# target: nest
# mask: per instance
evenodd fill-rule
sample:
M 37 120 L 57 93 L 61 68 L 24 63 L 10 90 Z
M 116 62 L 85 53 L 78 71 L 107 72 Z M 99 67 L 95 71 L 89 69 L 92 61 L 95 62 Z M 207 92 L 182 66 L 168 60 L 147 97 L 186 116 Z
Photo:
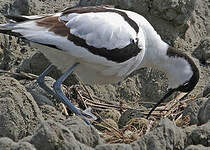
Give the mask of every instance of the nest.
M 101 111 L 105 111 L 111 109 L 117 110 L 122 113 L 129 109 L 135 109 L 133 108 L 128 106 L 128 104 L 124 104 L 120 100 L 116 105 L 116 102 L 111 102 L 91 95 L 84 85 L 76 85 L 70 87 L 69 91 L 74 91 L 78 94 L 77 101 L 79 100 L 80 106 L 82 105 L 83 108 L 91 107 L 99 119 L 97 121 L 93 121 L 92 124 L 98 129 L 101 136 L 105 141 L 107 143 L 124 143 L 128 144 L 136 140 L 140 137 L 146 134 L 154 128 L 161 118 L 167 117 L 172 121 L 179 127 L 184 127 L 189 126 L 190 122 L 190 117 L 187 115 L 183 117 L 183 112 L 189 103 L 194 100 L 194 97 L 190 98 L 180 101 L 185 95 L 187 93 L 179 93 L 177 97 L 167 103 L 163 103 L 152 112 L 150 119 L 145 119 L 151 108 L 146 109 L 144 108 L 140 109 L 136 109 L 141 111 L 146 117 L 140 118 L 133 118 L 128 121 L 125 126 L 119 129 L 116 125 L 99 115 Z M 140 101 L 138 105 L 142 105 Z

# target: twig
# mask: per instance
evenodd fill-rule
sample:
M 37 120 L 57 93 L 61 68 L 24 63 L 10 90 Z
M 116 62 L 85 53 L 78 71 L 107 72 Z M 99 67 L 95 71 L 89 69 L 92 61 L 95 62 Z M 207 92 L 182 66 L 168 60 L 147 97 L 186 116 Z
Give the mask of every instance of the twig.
M 171 105 L 165 105 L 167 106 L 165 107 L 170 106 L 169 111 L 165 113 L 164 117 L 168 117 L 174 110 L 177 106 L 179 102 L 180 99 L 184 97 L 187 93 L 180 93 L 171 103 Z
M 83 83 L 82 84 L 83 89 L 84 88 L 88 95 L 91 99 L 93 101 L 95 101 L 93 97 L 92 96 L 89 91 Z
M 34 74 L 22 72 L 18 73 L 13 72 L 9 71 L 3 70 L 0 69 L 0 73 L 8 74 L 13 75 L 19 76 L 20 77 L 32 79 L 35 79 L 39 76 L 34 75 Z
M 63 112 L 65 116 L 69 116 L 66 106 L 62 103 L 60 103 L 60 104 L 62 108 L 62 114 Z
M 80 98 L 86 110 L 87 106 L 82 95 L 81 94 L 77 89 L 76 91 Z

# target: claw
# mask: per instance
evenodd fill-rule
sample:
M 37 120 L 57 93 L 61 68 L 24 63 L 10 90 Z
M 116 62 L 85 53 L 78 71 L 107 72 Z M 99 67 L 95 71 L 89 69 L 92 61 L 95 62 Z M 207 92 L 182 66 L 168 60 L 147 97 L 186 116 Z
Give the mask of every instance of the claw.
M 98 118 L 91 112 L 92 108 L 90 107 L 88 107 L 88 108 L 84 110 L 81 112 L 83 116 L 88 117 L 86 118 L 91 118 L 93 120 L 97 120 Z

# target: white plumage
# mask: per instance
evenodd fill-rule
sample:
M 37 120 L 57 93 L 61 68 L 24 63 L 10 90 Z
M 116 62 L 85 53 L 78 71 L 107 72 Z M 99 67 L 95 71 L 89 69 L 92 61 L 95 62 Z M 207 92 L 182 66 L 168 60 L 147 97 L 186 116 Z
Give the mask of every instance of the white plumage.
M 29 20 L 22 23 L 17 23 L 7 29 L 13 31 L 11 32 L 19 33 L 25 38 L 36 43 L 32 45 L 38 46 L 40 51 L 45 54 L 48 59 L 59 69 L 64 72 L 75 63 L 79 61 L 80 65 L 74 70 L 86 84 L 95 84 L 113 83 L 123 79 L 135 70 L 144 67 L 152 67 L 160 70 L 166 72 L 169 79 L 169 88 L 176 88 L 191 79 L 193 73 L 192 69 L 188 61 L 182 57 L 170 57 L 166 54 L 169 47 L 161 38 L 146 19 L 142 16 L 134 12 L 112 8 L 104 7 L 83 7 L 85 8 L 67 9 L 63 12 L 45 16 L 35 16 L 27 17 Z M 113 49 L 118 49 L 119 55 L 119 59 L 125 55 L 119 51 L 134 42 L 139 50 L 137 54 L 132 55 L 132 51 L 125 59 L 119 61 L 110 55 L 112 54 L 103 55 L 103 53 L 112 53 Z M 81 40 L 84 40 L 83 44 L 79 45 L 74 40 L 69 38 L 69 34 L 70 34 Z M 135 24 L 138 28 L 138 33 L 134 25 Z M 181 71 L 183 66 L 186 71 Z M 29 19 L 33 17 L 33 21 Z M 5 26 L 0 27 L 5 29 Z M 91 47 L 88 50 L 87 46 Z M 92 50 L 93 47 L 97 49 Z M 105 49 L 102 53 L 102 49 Z

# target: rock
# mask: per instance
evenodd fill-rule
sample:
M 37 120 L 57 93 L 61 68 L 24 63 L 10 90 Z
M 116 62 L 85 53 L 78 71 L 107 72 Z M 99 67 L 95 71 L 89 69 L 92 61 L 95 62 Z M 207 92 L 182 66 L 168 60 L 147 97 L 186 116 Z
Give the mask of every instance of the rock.
M 208 99 L 200 108 L 198 114 L 198 125 L 201 125 L 207 123 L 209 120 L 210 122 L 210 114 L 209 116 L 210 112 L 210 98 L 208 98 Z
M 53 120 L 59 122 L 61 122 L 66 119 L 67 115 L 66 117 L 63 113 L 62 115 L 62 109 L 64 108 L 59 107 L 61 103 L 62 102 L 58 100 L 44 90 L 38 85 L 37 80 L 21 80 L 20 82 L 26 87 L 27 91 L 31 94 L 42 112 L 42 115 L 45 120 Z M 45 84 L 53 90 L 52 86 L 55 81 L 54 79 L 48 76 L 46 76 L 45 79 Z
M 205 98 L 199 98 L 192 101 L 192 102 L 188 104 L 188 105 L 183 112 L 183 117 L 188 116 L 189 116 L 190 120 L 189 125 L 191 125 L 198 124 L 199 120 L 198 122 L 198 116 L 197 118 L 199 111 L 200 107 L 204 104 L 205 104 L 205 102 L 209 99 Z
M 36 150 L 34 147 L 34 146 L 27 142 L 17 142 L 19 143 L 14 142 L 10 139 L 6 137 L 2 137 L 4 138 L 0 138 L 0 149 L 5 150 Z
M 11 36 L 0 34 L 0 51 L 2 51 L 3 52 L 2 57 L 0 61 L 0 69 L 8 70 L 16 68 L 16 67 L 22 63 L 23 59 L 27 58 L 33 51 L 33 49 L 29 48 L 28 44 L 25 41 Z M 6 23 L 6 20 L 3 14 L 7 14 L 12 11 L 11 10 L 15 1 L 16 0 L 3 0 L 5 1 L 0 1 L 0 23 Z M 23 7 L 21 6 L 20 8 L 22 9 Z M 16 15 L 18 15 L 17 13 Z
M 42 115 L 45 120 L 53 120 L 57 122 L 61 123 L 69 117 L 70 116 L 65 116 L 61 113 L 63 112 L 61 111 L 56 110 L 56 108 L 52 106 L 48 105 L 43 105 L 41 106 L 40 107 L 41 112 L 42 110 Z
M 30 49 L 30 48 L 25 45 L 27 44 L 23 42 L 23 40 L 13 37 L 6 35 L 0 34 L 0 51 L 2 51 L 0 63 L 0 69 L 7 70 L 13 69 L 15 68 L 22 63 L 23 59 L 25 59 L 31 52 L 29 51 L 34 51 Z M 16 44 L 18 43 L 22 45 L 20 45 Z M 25 49 L 24 50 L 24 51 L 21 50 Z
M 195 4 L 196 0 L 190 0 L 192 1 L 184 0 L 164 0 L 153 0 L 151 8 L 152 7 L 151 11 L 153 15 L 154 14 L 162 18 L 168 20 L 166 21 L 171 21 L 176 25 L 180 25 L 185 23 L 190 17 L 195 8 Z
M 209 148 L 210 143 L 209 138 L 210 140 L 210 122 L 207 123 L 201 126 L 195 126 L 197 125 L 190 126 L 184 129 L 183 129 L 176 127 L 174 123 L 169 120 L 169 119 L 165 118 L 160 121 L 157 126 L 154 127 L 152 131 L 141 137 L 136 141 L 132 143 L 131 142 L 132 149 L 137 150 L 139 149 L 144 150 L 150 149 L 161 150 L 166 150 L 173 149 L 180 150 L 184 149 L 189 146 L 194 147 L 189 145 L 197 145 L 201 144 L 203 148 L 204 146 Z
M 40 8 L 42 4 L 39 0 L 14 0 L 14 2 L 10 9 L 9 13 L 13 15 L 21 14 L 22 15 L 33 15 L 37 12 L 40 12 Z
M 24 86 L 23 86 L 16 80 L 10 77 L 2 76 L 0 76 L 0 121 L 0 137 L 8 137 L 15 141 L 17 141 L 22 138 L 24 137 L 32 134 L 36 126 L 43 118 L 41 112 L 33 98 L 30 93 L 27 92 Z
M 94 148 L 97 145 L 99 145 L 103 143 L 103 141 L 100 137 L 97 131 L 92 125 L 90 126 L 89 126 L 82 120 L 78 117 L 73 117 L 69 118 L 63 122 L 63 126 L 64 124 L 73 134 L 76 140 L 79 141 L 79 142 Z
M 50 64 L 49 60 L 42 54 L 42 53 L 38 52 L 36 53 L 27 59 L 23 61 L 23 63 L 18 67 L 17 72 L 23 71 L 24 72 L 32 73 L 38 75 L 40 75 Z M 64 84 L 68 85 L 72 85 L 80 83 L 79 82 L 75 75 L 73 74 L 74 75 L 70 75 L 64 82 Z M 50 72 L 49 72 L 48 76 L 50 76 L 55 79 L 58 79 L 62 74 L 62 72 L 56 68 L 55 69 Z
M 114 0 L 116 1 L 108 0 L 80 0 L 80 1 L 79 5 L 82 6 L 86 6 L 103 5 L 113 5 L 118 8 L 125 9 L 127 9 L 141 12 L 142 13 L 148 12 L 149 10 L 150 5 L 150 1 L 148 0 L 143 0 L 141 1 L 141 5 L 140 6 L 139 1 L 135 1 L 125 0 L 121 1 L 123 0 Z
M 31 94 L 39 106 L 44 105 L 48 105 L 55 106 L 55 105 L 57 101 L 55 98 L 44 90 L 38 85 L 37 80 L 30 81 L 29 79 L 29 81 L 25 80 L 19 82 L 22 82 L 26 88 L 29 93 L 31 93 Z M 53 90 L 52 86 L 55 81 L 53 78 L 47 76 L 46 78 L 45 76 L 45 84 Z
M 186 145 L 195 145 L 202 144 L 204 146 L 209 147 L 210 145 L 210 120 L 209 122 L 200 126 L 191 126 L 184 129 L 184 133 L 185 132 L 187 136 L 186 141 Z
M 42 53 L 38 52 L 34 54 L 29 57 L 28 59 L 24 60 L 24 61 L 17 70 L 18 70 L 19 73 L 19 71 L 28 72 L 39 75 L 40 74 L 50 65 L 50 62 L 48 60 Z
M 174 123 L 169 120 L 170 119 L 164 118 L 166 119 L 162 119 L 158 124 L 152 131 L 145 135 L 144 135 L 136 141 L 132 143 L 131 144 L 133 150 L 140 150 L 138 149 L 145 150 L 149 149 L 160 150 L 166 150 L 173 149 L 180 150 L 184 149 L 185 145 L 184 141 L 186 136 L 184 132 L 180 128 L 176 127 Z
M 206 150 L 210 149 L 210 147 L 206 147 L 202 145 L 198 144 L 200 145 L 191 145 L 184 149 L 187 150 Z
M 42 13 L 53 13 L 63 9 L 67 7 L 71 7 L 77 5 L 78 2 L 76 1 L 72 1 L 58 0 L 54 0 L 53 5 L 51 0 L 44 0 L 44 2 L 40 0 L 12 0 L 15 2 L 11 5 L 10 10 L 10 14 L 15 14 L 15 15 L 19 14 L 24 15 L 36 15 Z
M 130 145 L 126 144 L 106 144 L 102 145 L 98 145 L 95 149 L 96 150 L 132 150 L 132 147 Z
M 118 96 L 120 95 L 117 93 L 117 89 L 115 88 L 118 88 L 114 85 L 109 84 L 107 85 L 95 85 L 87 86 L 87 87 L 91 94 L 97 95 L 96 96 L 104 99 L 108 101 L 116 101 Z
M 36 149 L 49 150 L 55 150 L 59 149 L 66 150 L 72 149 L 70 150 L 93 150 L 92 148 L 88 146 L 83 144 L 76 140 L 73 133 L 66 127 L 59 123 L 57 123 L 53 121 L 43 121 L 40 125 L 36 130 L 34 135 L 28 138 L 25 138 L 25 141 L 30 143 L 33 144 Z
M 205 87 L 203 91 L 203 92 L 202 96 L 205 97 L 207 96 L 208 98 L 210 95 L 209 96 L 210 92 L 210 81 Z
M 121 115 L 120 112 L 115 109 L 110 109 L 102 111 L 98 114 L 103 118 L 110 119 L 112 119 L 116 122 L 118 122 L 120 118 Z
M 142 84 L 142 82 L 140 82 L 138 76 L 136 75 L 132 76 L 134 77 L 129 77 L 121 82 L 120 83 L 117 87 L 116 90 L 118 94 L 119 92 L 119 97 L 123 100 L 127 102 L 129 102 L 130 100 L 130 102 L 138 100 L 142 98 L 141 96 L 143 96 L 140 94 L 144 92 L 140 90 L 142 89 L 140 87 Z
M 148 68 L 149 69 L 144 68 L 139 70 L 138 70 L 133 73 L 137 75 L 137 79 L 134 75 L 134 78 L 131 79 L 136 82 L 136 86 L 135 88 L 139 89 L 139 91 L 138 98 L 134 99 L 133 101 L 139 100 L 149 102 L 158 102 L 167 91 L 167 83 L 166 76 L 161 72 L 157 70 Z M 169 97 L 168 100 L 170 100 L 174 97 Z
M 200 42 L 199 46 L 194 50 L 193 54 L 198 60 L 199 58 L 199 60 L 202 64 L 206 64 L 208 61 L 209 59 L 209 61 L 208 65 L 210 62 L 210 37 L 207 37 L 202 40 Z
M 131 109 L 127 109 L 121 116 L 118 123 L 119 127 L 121 128 L 127 124 L 131 119 L 136 118 L 140 118 L 144 117 L 143 113 L 139 110 Z

